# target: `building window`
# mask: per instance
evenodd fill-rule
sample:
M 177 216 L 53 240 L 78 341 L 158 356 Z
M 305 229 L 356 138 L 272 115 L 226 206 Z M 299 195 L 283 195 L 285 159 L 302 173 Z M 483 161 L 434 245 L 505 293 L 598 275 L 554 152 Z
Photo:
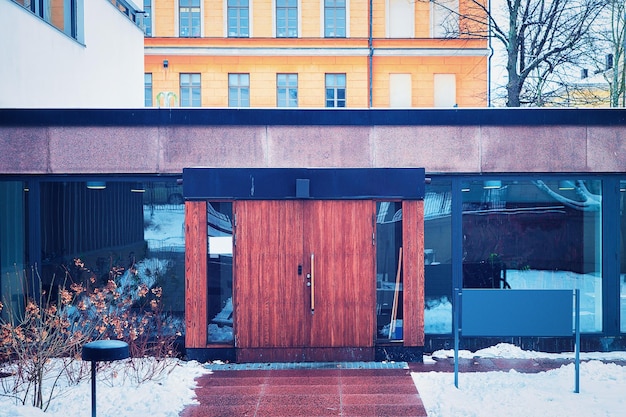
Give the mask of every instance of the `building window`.
M 326 74 L 325 78 L 326 88 L 326 102 L 325 106 L 328 108 L 342 108 L 346 107 L 346 74 Z
M 229 74 L 228 78 L 229 88 L 229 107 L 250 107 L 250 91 L 249 74 Z
M 336 37 L 341 38 L 346 37 L 346 0 L 324 0 L 324 37 Z
M 26 9 L 64 33 L 80 42 L 84 42 L 84 32 L 83 0 L 66 0 L 62 1 L 40 0 L 12 0 L 17 4 Z
M 298 7 L 297 0 L 276 0 L 276 37 L 298 37 Z
M 143 16 L 144 32 L 146 36 L 151 37 L 152 35 L 152 0 L 144 0 L 143 7 L 144 14 Z
M 199 73 L 180 73 L 180 103 L 181 107 L 201 107 L 201 78 Z
M 249 37 L 249 0 L 227 0 L 227 13 L 228 37 Z
M 152 77 L 152 73 L 145 73 L 144 76 L 144 86 L 145 96 L 144 103 L 145 107 L 151 107 L 153 106 L 153 102 Z
M 463 288 L 559 289 L 581 289 L 581 332 L 599 332 L 603 330 L 602 273 L 602 181 L 577 178 L 520 180 L 488 179 L 469 181 L 463 188 L 462 230 L 463 234 Z
M 390 107 L 395 108 L 402 108 L 411 107 L 412 103 L 412 85 L 411 74 L 389 74 L 389 92 L 390 96 L 389 99 Z
M 456 79 L 455 74 L 434 74 L 434 107 L 456 107 L 457 104 L 456 99 Z
M 179 0 L 179 37 L 199 37 L 201 33 L 200 34 L 201 21 L 200 0 Z
M 389 38 L 413 38 L 415 33 L 414 26 L 414 17 L 415 13 L 414 6 L 414 2 L 410 2 L 405 0 L 389 0 L 389 12 L 387 22 L 387 33 Z
M 277 74 L 277 107 L 298 107 L 298 81 L 297 74 Z
M 440 0 L 437 2 L 431 2 L 432 18 L 432 23 L 431 30 L 433 38 L 454 38 L 459 36 L 459 0 Z

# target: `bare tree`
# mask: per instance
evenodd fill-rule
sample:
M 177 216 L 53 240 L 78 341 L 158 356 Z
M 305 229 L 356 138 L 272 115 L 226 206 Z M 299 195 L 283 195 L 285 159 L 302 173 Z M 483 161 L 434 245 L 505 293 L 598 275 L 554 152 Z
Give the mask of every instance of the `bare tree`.
M 458 11 L 459 21 L 458 37 L 481 37 L 490 38 L 497 41 L 505 53 L 504 65 L 507 79 L 505 89 L 506 107 L 518 107 L 524 105 L 542 106 L 545 102 L 545 98 L 558 88 L 558 80 L 564 76 L 558 72 L 563 68 L 576 65 L 581 59 L 584 49 L 596 20 L 609 1 L 622 1 L 618 0 L 462 0 Z M 439 7 L 444 7 L 451 11 L 448 0 L 429 0 Z M 452 30 L 451 36 L 456 36 Z
M 608 4 L 608 22 L 606 31 L 601 34 L 609 45 L 608 49 L 612 52 L 611 65 L 607 74 L 607 80 L 610 86 L 610 99 L 611 107 L 626 107 L 626 41 L 626 6 L 623 0 L 607 0 Z

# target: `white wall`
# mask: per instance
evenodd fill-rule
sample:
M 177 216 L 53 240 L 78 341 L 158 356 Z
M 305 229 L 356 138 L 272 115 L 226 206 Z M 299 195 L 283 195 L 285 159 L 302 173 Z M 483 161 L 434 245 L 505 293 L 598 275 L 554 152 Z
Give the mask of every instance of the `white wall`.
M 9 0 L 0 0 L 0 108 L 136 108 L 144 106 L 144 81 L 143 32 L 107 0 L 84 0 L 84 46 Z

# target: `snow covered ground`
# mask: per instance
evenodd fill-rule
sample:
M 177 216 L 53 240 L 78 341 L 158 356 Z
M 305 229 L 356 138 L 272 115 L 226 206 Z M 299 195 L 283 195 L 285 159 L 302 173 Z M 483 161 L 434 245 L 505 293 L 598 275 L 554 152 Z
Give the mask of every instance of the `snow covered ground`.
M 533 374 L 512 371 L 506 372 L 460 373 L 458 390 L 454 385 L 454 374 L 434 372 L 411 374 L 427 411 L 429 417 L 489 417 L 496 416 L 519 417 L 569 417 L 624 416 L 626 408 L 626 397 L 623 393 L 626 382 L 626 368 L 612 363 L 604 363 L 600 360 L 626 360 L 626 352 L 611 352 L 609 353 L 581 353 L 580 384 L 580 393 L 574 393 L 574 364 L 566 365 L 554 370 Z M 531 359 L 536 358 L 546 358 L 553 359 L 566 358 L 573 359 L 573 354 L 553 354 L 538 352 L 524 351 L 510 344 L 501 344 L 475 352 L 459 351 L 460 358 L 487 357 Z M 432 361 L 436 358 L 448 358 L 453 356 L 453 350 L 435 352 L 429 357 L 424 358 L 425 362 Z
M 496 416 L 519 417 L 601 416 L 605 417 L 624 416 L 626 408 L 626 397 L 623 392 L 626 385 L 626 367 L 599 361 L 604 360 L 615 360 L 626 361 L 626 352 L 607 353 L 581 353 L 580 392 L 574 394 L 574 365 L 566 365 L 554 370 L 533 374 L 514 372 L 459 373 L 459 389 L 454 387 L 454 374 L 434 372 L 413 373 L 412 376 L 430 417 L 491 417 Z M 99 372 L 97 385 L 98 415 L 122 417 L 131 416 L 170 417 L 178 416 L 185 406 L 196 402 L 194 396 L 195 378 L 210 371 L 197 362 L 184 362 L 176 360 L 163 377 L 137 385 L 130 376 L 125 361 L 113 362 L 110 367 Z M 5 396 L 0 396 L 0 416 L 5 417 L 83 417 L 90 417 L 90 382 L 87 376 L 80 384 L 71 386 L 64 380 L 60 381 L 61 391 L 46 413 L 28 406 L 16 405 L 15 401 Z M 476 352 L 460 351 L 461 358 L 484 357 L 521 358 L 572 358 L 571 354 L 553 354 L 525 351 L 508 344 L 499 345 Z M 432 361 L 437 357 L 451 357 L 454 351 L 439 351 L 425 357 L 425 361 Z

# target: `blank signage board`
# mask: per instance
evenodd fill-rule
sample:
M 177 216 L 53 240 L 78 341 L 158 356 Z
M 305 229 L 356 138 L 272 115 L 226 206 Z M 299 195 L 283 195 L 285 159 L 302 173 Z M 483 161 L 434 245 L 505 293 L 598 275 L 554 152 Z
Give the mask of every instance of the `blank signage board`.
M 572 336 L 574 329 L 573 317 L 574 299 L 572 290 L 513 290 L 491 289 L 463 289 L 461 299 L 461 335 L 466 336 L 529 336 L 533 337 L 546 336 Z

